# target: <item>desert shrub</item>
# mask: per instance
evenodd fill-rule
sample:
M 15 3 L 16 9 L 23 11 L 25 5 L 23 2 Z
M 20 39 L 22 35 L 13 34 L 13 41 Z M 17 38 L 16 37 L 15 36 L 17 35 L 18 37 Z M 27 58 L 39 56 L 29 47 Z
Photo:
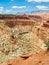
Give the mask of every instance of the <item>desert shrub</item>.
M 44 43 L 46 44 L 46 45 L 49 49 L 49 41 L 48 41 Z

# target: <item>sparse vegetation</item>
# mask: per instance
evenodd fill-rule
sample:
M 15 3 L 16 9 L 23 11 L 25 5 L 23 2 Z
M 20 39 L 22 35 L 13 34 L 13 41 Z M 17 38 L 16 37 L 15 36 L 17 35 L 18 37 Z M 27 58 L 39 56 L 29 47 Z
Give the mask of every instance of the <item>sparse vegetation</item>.
M 48 41 L 44 43 L 46 44 L 46 45 L 49 49 L 49 41 Z

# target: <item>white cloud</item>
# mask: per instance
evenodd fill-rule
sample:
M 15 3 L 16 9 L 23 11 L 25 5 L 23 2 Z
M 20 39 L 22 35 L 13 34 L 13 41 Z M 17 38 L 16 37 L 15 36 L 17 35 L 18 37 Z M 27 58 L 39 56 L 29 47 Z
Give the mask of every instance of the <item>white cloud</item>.
M 1 7 L 0 5 L 0 13 L 2 13 L 4 8 L 5 7 Z
M 28 2 L 32 2 L 34 0 L 28 0 Z
M 40 10 L 49 10 L 49 8 L 45 6 L 39 6 L 41 5 L 35 7 L 38 8 Z
M 1 7 L 0 5 L 0 9 L 3 9 L 5 7 Z
M 11 12 L 11 10 L 6 10 L 6 14 L 7 13 Z
M 22 8 L 26 8 L 26 6 L 12 6 L 12 8 L 19 8 L 17 9 Z
M 4 12 L 2 11 L 4 10 L 0 9 L 0 13 Z
M 34 2 L 32 1 L 37 2 L 49 2 L 49 0 L 26 0 L 29 2 Z

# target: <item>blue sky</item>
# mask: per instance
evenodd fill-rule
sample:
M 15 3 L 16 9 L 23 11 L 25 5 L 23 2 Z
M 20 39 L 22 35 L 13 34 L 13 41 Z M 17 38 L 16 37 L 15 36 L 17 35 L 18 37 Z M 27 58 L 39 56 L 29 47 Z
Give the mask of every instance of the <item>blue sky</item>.
M 0 14 L 15 14 L 19 12 L 23 12 L 23 13 L 27 12 L 38 11 L 49 11 L 49 0 L 0 0 Z

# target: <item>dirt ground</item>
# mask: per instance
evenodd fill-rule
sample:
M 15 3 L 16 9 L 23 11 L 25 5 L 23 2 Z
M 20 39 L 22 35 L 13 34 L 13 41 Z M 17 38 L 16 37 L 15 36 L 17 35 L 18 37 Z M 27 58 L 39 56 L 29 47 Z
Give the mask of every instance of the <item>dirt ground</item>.
M 47 52 L 47 53 L 42 51 L 42 53 L 41 51 L 38 55 L 38 53 L 34 54 L 33 53 L 30 57 L 26 58 L 19 57 L 12 60 L 10 60 L 1 64 L 0 65 L 49 65 L 49 52 Z

